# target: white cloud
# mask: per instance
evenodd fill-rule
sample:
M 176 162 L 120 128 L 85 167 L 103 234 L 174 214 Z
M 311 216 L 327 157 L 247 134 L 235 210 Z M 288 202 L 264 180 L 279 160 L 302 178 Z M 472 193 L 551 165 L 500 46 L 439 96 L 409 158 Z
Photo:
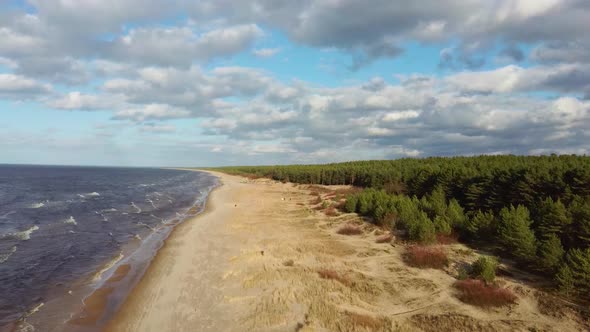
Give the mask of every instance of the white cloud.
M 271 57 L 279 53 L 281 49 L 277 48 L 263 48 L 261 49 L 257 49 L 252 51 L 253 54 L 258 57 L 266 58 Z
M 52 88 L 49 84 L 45 84 L 35 80 L 18 75 L 10 74 L 0 74 L 0 97 L 19 99 L 31 99 L 51 92 Z

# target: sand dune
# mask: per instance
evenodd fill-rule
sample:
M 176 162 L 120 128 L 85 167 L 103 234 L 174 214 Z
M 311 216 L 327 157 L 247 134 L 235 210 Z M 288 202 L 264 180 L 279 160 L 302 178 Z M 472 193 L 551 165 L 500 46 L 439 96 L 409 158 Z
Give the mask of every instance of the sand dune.
M 530 287 L 515 279 L 500 278 L 501 283 L 515 292 L 519 298 L 517 304 L 499 309 L 482 309 L 460 302 L 454 292 L 453 265 L 445 271 L 408 267 L 402 260 L 403 244 L 374 243 L 381 231 L 352 214 L 329 216 L 313 207 L 309 187 L 217 174 L 224 184 L 213 192 L 205 213 L 179 226 L 169 238 L 142 280 L 107 329 L 111 331 L 360 331 L 364 330 L 439 331 L 453 330 L 512 331 L 544 330 L 563 331 L 577 331 L 589 329 L 588 320 L 563 301 Z M 476 255 L 459 243 L 446 247 L 455 263 L 474 260 Z M 347 236 L 336 234 L 337 228 L 350 223 L 358 225 L 364 232 L 360 235 Z

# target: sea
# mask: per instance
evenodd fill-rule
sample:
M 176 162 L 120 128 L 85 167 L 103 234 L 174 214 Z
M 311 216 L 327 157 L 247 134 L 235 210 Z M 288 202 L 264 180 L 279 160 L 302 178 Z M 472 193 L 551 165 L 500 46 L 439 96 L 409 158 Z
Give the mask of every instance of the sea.
M 0 331 L 25 331 L 98 330 L 112 315 L 139 280 L 153 258 L 175 226 L 203 211 L 208 195 L 218 184 L 217 178 L 203 172 L 169 169 L 10 165 L 0 165 Z M 98 289 L 122 263 L 132 268 L 122 281 L 117 283 L 117 289 L 104 304 L 105 309 L 79 324 L 71 324 L 80 315 L 89 296 Z

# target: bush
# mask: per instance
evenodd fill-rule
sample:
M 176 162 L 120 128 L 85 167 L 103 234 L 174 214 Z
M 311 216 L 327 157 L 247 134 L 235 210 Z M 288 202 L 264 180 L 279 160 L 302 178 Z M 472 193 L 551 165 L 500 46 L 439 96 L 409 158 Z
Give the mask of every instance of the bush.
M 481 280 L 473 279 L 459 280 L 455 283 L 455 287 L 460 291 L 459 299 L 466 303 L 483 307 L 498 307 L 511 304 L 515 302 L 517 298 L 510 290 L 486 284 Z
M 377 237 L 375 241 L 377 243 L 389 243 L 393 239 L 393 235 L 391 233 L 387 233 Z
M 324 214 L 327 216 L 337 216 L 339 215 L 335 208 L 336 207 L 331 206 L 324 210 Z
M 404 257 L 408 265 L 415 267 L 424 268 L 430 268 L 441 269 L 448 265 L 448 258 L 446 253 L 441 247 L 425 246 L 411 246 L 408 247 Z
M 474 277 L 482 279 L 486 284 L 493 283 L 495 279 L 496 275 L 496 271 L 498 264 L 496 258 L 489 256 L 482 256 L 472 264 L 472 274 Z
M 350 280 L 349 280 L 334 270 L 328 269 L 319 269 L 317 272 L 319 276 L 323 279 L 334 280 L 339 282 L 347 286 L 350 286 L 351 284 Z
M 338 229 L 337 233 L 343 235 L 357 235 L 362 234 L 362 230 L 357 226 L 349 224 L 347 224 Z

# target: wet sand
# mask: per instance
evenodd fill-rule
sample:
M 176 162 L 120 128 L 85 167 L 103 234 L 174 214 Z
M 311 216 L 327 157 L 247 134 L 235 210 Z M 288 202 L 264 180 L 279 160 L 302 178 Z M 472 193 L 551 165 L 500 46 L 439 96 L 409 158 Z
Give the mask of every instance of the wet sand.
M 383 231 L 365 222 L 355 215 L 322 211 L 322 203 L 338 200 L 334 191 L 342 188 L 322 188 L 279 183 L 265 179 L 253 180 L 215 173 L 223 184 L 210 195 L 205 213 L 178 226 L 158 253 L 142 279 L 105 330 L 110 331 L 359 331 L 367 330 L 388 331 L 444 331 L 449 330 L 526 331 L 531 329 L 553 331 L 578 331 L 590 328 L 589 321 L 560 299 L 535 289 L 521 279 L 500 277 L 499 282 L 518 296 L 517 304 L 495 309 L 483 309 L 466 304 L 458 300 L 453 287 L 457 266 L 476 259 L 477 254 L 460 244 L 445 245 L 453 264 L 446 270 L 420 269 L 407 266 L 402 258 L 405 248 L 403 243 L 375 243 Z M 345 224 L 354 224 L 362 230 L 362 234 L 350 236 L 337 234 L 337 230 Z

